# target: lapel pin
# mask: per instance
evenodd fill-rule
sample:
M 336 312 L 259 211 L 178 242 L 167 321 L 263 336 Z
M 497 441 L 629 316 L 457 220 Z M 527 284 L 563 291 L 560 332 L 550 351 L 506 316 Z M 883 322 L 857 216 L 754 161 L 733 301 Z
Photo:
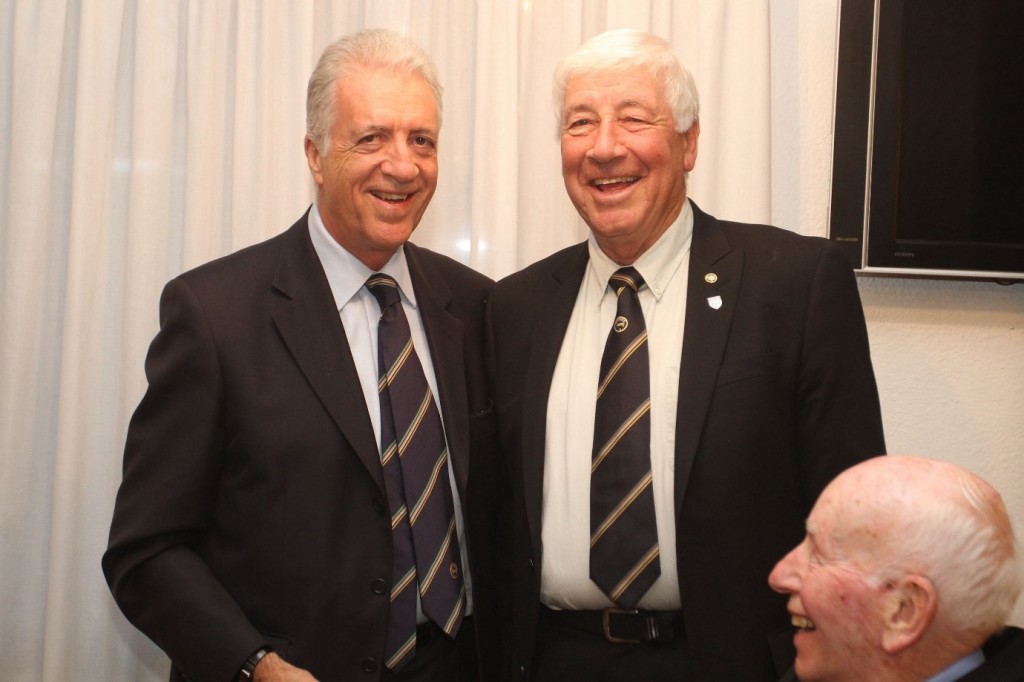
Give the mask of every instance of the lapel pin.
M 721 296 L 715 295 L 717 296 L 708 297 L 707 300 L 709 307 L 715 310 L 721 309 L 722 304 L 722 300 Z
M 705 282 L 709 284 L 715 284 L 718 280 L 718 276 L 715 272 L 710 272 L 705 274 L 704 278 Z

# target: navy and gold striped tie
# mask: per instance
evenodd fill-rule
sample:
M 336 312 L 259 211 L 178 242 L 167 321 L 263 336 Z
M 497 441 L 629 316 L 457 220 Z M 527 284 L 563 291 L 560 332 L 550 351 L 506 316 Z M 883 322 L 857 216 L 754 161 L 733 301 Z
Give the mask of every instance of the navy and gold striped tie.
M 591 532 L 590 577 L 618 606 L 632 609 L 661 573 L 654 505 L 650 451 L 650 377 L 647 333 L 638 294 L 645 281 L 633 267 L 618 269 L 610 278 L 609 285 L 617 294 L 616 317 L 608 336 L 601 364 L 595 419 L 591 482 Z
M 390 612 L 385 648 L 385 666 L 394 671 L 400 670 L 414 655 L 416 642 L 416 594 L 417 586 L 424 614 L 439 626 L 449 637 L 455 637 L 464 616 L 466 599 L 448 468 L 448 454 L 439 413 L 412 342 L 397 283 L 388 275 L 374 274 L 365 285 L 377 299 L 382 312 L 378 327 L 379 391 L 381 410 L 382 466 L 392 522 L 394 553 Z

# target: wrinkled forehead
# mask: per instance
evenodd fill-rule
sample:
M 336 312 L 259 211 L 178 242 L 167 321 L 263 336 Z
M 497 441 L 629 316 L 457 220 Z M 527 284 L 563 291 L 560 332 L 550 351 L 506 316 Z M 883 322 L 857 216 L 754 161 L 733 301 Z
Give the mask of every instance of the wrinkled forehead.
M 581 100 L 588 101 L 600 99 L 645 101 L 651 105 L 667 104 L 663 88 L 654 76 L 645 68 L 637 66 L 632 67 L 596 69 L 576 72 L 567 81 L 562 104 L 564 108 L 578 104 Z

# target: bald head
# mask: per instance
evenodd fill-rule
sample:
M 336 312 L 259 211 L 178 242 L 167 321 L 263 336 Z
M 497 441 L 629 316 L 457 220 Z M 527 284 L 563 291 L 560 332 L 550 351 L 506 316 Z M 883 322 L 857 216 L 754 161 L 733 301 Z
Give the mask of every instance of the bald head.
M 939 620 L 949 620 L 957 629 L 974 631 L 984 638 L 1003 625 L 1019 594 L 1020 582 L 1012 524 L 999 493 L 982 478 L 954 464 L 913 456 L 890 456 L 871 459 L 844 472 L 825 489 L 819 503 L 833 505 L 840 521 L 836 532 L 847 533 L 850 550 L 859 553 L 866 568 L 881 579 L 914 572 L 930 579 L 940 597 Z
M 789 609 L 797 628 L 797 672 L 802 680 L 866 679 L 865 672 L 891 679 L 924 679 L 974 649 L 1003 626 L 1021 591 L 1021 577 L 1011 522 L 998 492 L 978 476 L 956 465 L 912 456 L 889 456 L 869 460 L 842 473 L 822 493 L 809 516 L 806 540 L 778 563 L 769 580 L 775 590 L 790 594 Z

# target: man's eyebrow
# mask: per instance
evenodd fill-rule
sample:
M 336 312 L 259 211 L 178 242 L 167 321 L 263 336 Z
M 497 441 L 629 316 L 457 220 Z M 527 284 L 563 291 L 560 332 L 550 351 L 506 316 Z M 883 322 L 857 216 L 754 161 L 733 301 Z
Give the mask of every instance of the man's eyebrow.
M 389 131 L 388 127 L 376 125 L 369 125 L 354 129 L 353 135 L 360 138 L 369 134 L 380 133 L 384 133 Z
M 619 108 L 637 107 L 649 110 L 651 107 L 646 103 L 640 100 L 634 99 L 625 99 L 619 102 Z
M 393 132 L 392 128 L 388 126 L 374 125 L 367 125 L 354 130 L 353 135 L 358 138 L 371 134 L 389 134 Z M 426 135 L 436 137 L 438 132 L 430 127 L 421 127 L 410 130 L 410 135 Z
M 594 109 L 591 105 L 583 103 L 579 103 L 570 106 L 565 109 L 565 114 L 570 114 L 577 113 L 581 111 L 593 111 Z
M 654 113 L 656 109 L 645 102 L 637 99 L 628 98 L 620 101 L 615 105 L 615 111 L 620 112 L 632 108 L 640 109 L 646 113 Z M 592 113 L 596 111 L 595 107 L 590 104 L 584 103 L 578 103 L 565 108 L 564 119 L 579 113 Z

